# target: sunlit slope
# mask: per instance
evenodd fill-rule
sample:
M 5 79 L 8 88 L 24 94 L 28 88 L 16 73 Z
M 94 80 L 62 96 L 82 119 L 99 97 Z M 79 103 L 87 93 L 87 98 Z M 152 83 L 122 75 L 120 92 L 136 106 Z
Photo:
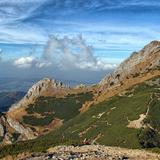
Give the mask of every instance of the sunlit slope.
M 56 119 L 62 120 L 63 122 L 68 121 L 68 120 L 73 118 L 81 112 L 79 110 L 86 101 L 92 100 L 92 93 L 88 92 L 89 93 L 72 94 L 65 97 L 58 98 L 54 97 L 40 97 L 36 100 L 34 104 L 30 104 L 26 109 L 27 114 L 25 114 L 22 118 L 22 122 L 27 125 L 32 127 L 37 126 L 37 127 L 49 125 L 50 123 Z
M 26 151 L 43 151 L 51 146 L 63 144 L 73 144 L 78 145 L 88 143 L 109 145 L 110 146 L 118 146 L 130 148 L 155 147 L 159 147 L 160 143 L 158 143 L 159 139 L 160 124 L 159 122 L 158 115 L 160 115 L 160 82 L 160 76 L 153 79 L 140 84 L 133 87 L 116 96 L 113 97 L 92 107 L 87 111 L 78 115 L 74 118 L 68 121 L 58 129 L 51 133 L 31 141 L 21 142 L 15 145 L 7 146 L 0 150 L 1 155 L 11 153 L 11 154 Z M 155 145 L 155 141 L 157 142 Z M 143 145 L 148 144 L 150 145 Z M 140 116 L 143 115 L 143 117 Z
M 137 148 L 141 147 L 138 136 L 141 129 L 150 126 L 144 123 L 148 123 L 154 128 L 159 129 L 160 125 L 158 120 L 158 116 L 160 113 L 160 103 L 159 99 L 160 97 L 160 93 L 159 86 L 160 88 L 159 78 L 155 78 L 153 81 L 149 81 L 133 87 L 124 92 L 119 95 L 113 97 L 101 103 L 91 107 L 86 113 L 81 114 L 72 120 L 67 123 L 52 136 L 62 138 L 60 137 L 64 137 L 62 142 L 67 143 L 71 141 L 78 144 L 83 143 L 87 141 L 90 143 L 95 143 L 115 146 L 119 146 L 133 148 Z M 129 126 L 133 121 L 140 119 L 141 113 L 145 116 L 141 121 L 140 126 L 133 125 Z M 149 112 L 147 113 L 148 108 L 149 108 Z M 139 123 L 139 121 L 136 122 Z

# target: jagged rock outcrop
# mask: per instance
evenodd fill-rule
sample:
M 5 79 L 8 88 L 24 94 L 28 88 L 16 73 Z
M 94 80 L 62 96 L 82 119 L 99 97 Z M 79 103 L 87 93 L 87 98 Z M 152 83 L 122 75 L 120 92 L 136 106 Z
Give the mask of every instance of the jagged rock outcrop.
M 41 80 L 32 86 L 24 97 L 24 98 L 17 103 L 11 106 L 9 110 L 9 112 L 14 110 L 23 106 L 26 106 L 34 102 L 34 100 L 41 96 L 49 87 L 49 89 L 52 88 L 62 88 L 65 86 L 60 82 L 56 82 L 58 81 L 47 78 L 45 78 Z
M 33 139 L 37 137 L 36 133 L 30 129 L 31 128 L 25 126 L 19 122 L 6 115 L 2 115 L 0 118 L 0 137 L 4 138 L 3 139 L 3 143 L 6 144 L 10 144 L 14 141 L 17 140 L 15 141 L 19 140 L 18 141 L 24 140 Z M 16 135 L 16 140 L 15 138 Z
M 160 41 L 152 41 L 152 42 L 145 46 L 141 51 L 137 52 L 133 52 L 131 56 L 122 63 L 119 66 L 111 75 L 107 76 L 103 79 L 101 80 L 99 84 L 103 86 L 103 85 L 107 85 L 111 87 L 116 85 L 120 85 L 124 81 L 122 80 L 127 79 L 138 76 L 141 74 L 147 73 L 148 72 L 152 70 L 159 70 L 160 68 Z
M 0 124 L 0 137 L 3 137 L 4 135 L 4 129 L 3 125 Z
M 28 139 L 33 139 L 37 137 L 33 134 L 35 133 L 30 129 L 31 128 L 25 127 L 17 121 L 16 121 L 9 117 L 6 117 L 6 120 L 11 128 L 13 128 L 16 132 L 21 134 L 25 136 L 27 140 Z
M 14 136 L 16 135 L 16 141 L 18 141 L 32 139 L 36 138 L 38 136 L 37 132 L 32 130 L 32 129 L 25 125 L 20 122 L 19 120 L 21 116 L 26 111 L 24 111 L 27 106 L 35 101 L 38 97 L 42 96 L 44 92 L 45 92 L 49 89 L 61 89 L 65 87 L 61 82 L 57 82 L 56 80 L 52 80 L 47 78 L 44 78 L 32 86 L 24 97 L 17 103 L 12 105 L 8 112 L 1 116 L 0 119 L 0 137 L 4 138 L 3 139 L 3 143 L 7 144 L 11 144 L 15 140 Z M 17 116 L 19 115 L 20 117 Z
M 114 72 L 109 75 L 108 75 L 101 80 L 98 85 L 97 94 L 95 98 L 94 103 L 98 103 L 108 98 L 120 93 L 130 87 L 134 85 L 142 82 L 160 74 L 160 41 L 153 41 L 147 45 L 141 50 L 138 52 L 133 52 L 133 54 L 127 59 L 122 63 L 119 66 Z

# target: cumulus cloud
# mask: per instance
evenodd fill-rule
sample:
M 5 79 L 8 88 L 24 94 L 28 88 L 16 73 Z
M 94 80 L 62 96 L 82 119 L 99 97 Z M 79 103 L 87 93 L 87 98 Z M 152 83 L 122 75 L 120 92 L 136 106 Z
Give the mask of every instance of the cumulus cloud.
M 68 70 L 77 68 L 77 69 L 98 70 L 103 70 L 114 69 L 116 66 L 116 64 L 110 64 L 106 63 L 94 56 L 92 46 L 87 45 L 85 41 L 80 34 L 79 36 L 78 36 L 74 38 L 70 38 L 66 36 L 62 38 L 59 38 L 55 36 L 50 36 L 45 47 L 42 55 L 38 58 L 32 56 L 22 57 L 16 60 L 15 60 L 14 64 L 20 68 L 28 68 L 34 66 L 40 68 L 52 66 L 55 66 L 62 70 Z
M 50 62 L 55 64 L 60 68 L 64 70 L 69 69 L 75 68 L 82 69 L 99 70 L 99 69 L 103 70 L 116 68 L 114 67 L 117 65 L 113 64 L 107 64 L 95 57 L 93 53 L 93 49 L 92 46 L 87 45 L 85 41 L 80 34 L 79 36 L 78 36 L 74 38 L 70 38 L 66 36 L 62 38 L 60 38 L 53 36 L 50 37 L 44 50 L 44 52 L 42 56 L 45 60 L 50 61 Z
M 14 65 L 18 67 L 19 68 L 29 68 L 34 64 L 35 60 L 35 58 L 30 56 L 31 57 L 28 56 L 26 57 L 21 57 L 17 59 L 14 61 Z
M 51 65 L 51 63 L 47 61 L 42 61 L 38 58 L 36 58 L 32 56 L 27 56 L 25 57 L 21 57 L 17 59 L 14 61 L 14 65 L 19 68 L 28 68 L 35 67 L 40 68 L 47 67 Z

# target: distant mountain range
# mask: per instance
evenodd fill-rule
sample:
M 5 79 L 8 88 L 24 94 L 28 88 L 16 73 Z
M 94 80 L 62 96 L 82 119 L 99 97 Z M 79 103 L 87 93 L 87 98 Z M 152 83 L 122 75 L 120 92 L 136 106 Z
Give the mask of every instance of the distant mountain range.
M 61 82 L 46 78 L 39 81 L 31 87 L 22 99 L 10 107 L 9 111 L 1 115 L 0 122 L 0 135 L 2 144 L 15 144 L 0 148 L 0 156 L 2 157 L 11 154 L 15 154 L 25 152 L 42 152 L 47 150 L 51 147 L 58 145 L 73 145 L 96 144 L 100 144 L 112 146 L 117 146 L 129 148 L 160 148 L 160 122 L 159 124 L 160 106 L 160 41 L 153 41 L 147 45 L 141 50 L 139 52 L 135 52 L 117 68 L 114 72 L 108 75 L 97 84 L 90 86 L 80 85 L 72 87 L 66 86 Z
M 25 92 L 19 92 L 21 91 L 17 92 L 0 92 L 0 112 L 6 112 L 12 104 L 16 103 L 18 101 L 25 95 Z
M 0 92 L 14 92 L 16 91 L 27 92 L 28 89 L 34 84 L 41 79 L 39 78 L 30 78 L 26 79 L 18 78 L 5 78 L 0 77 Z M 75 86 L 81 83 L 85 84 L 89 84 L 88 85 L 93 83 L 92 81 L 88 82 L 89 81 L 85 82 L 81 82 L 73 80 L 62 80 L 63 83 L 68 86 Z
M 0 92 L 11 92 L 20 91 L 25 92 L 38 80 L 36 79 L 28 79 L 12 78 L 0 78 Z

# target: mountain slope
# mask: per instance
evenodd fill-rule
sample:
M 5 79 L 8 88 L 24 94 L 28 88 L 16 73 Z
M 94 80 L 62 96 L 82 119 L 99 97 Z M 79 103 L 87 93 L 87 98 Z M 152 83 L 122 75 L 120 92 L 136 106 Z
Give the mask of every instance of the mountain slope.
M 80 86 L 72 88 L 64 86 L 63 84 L 54 80 L 46 79 L 41 80 L 30 89 L 24 98 L 10 108 L 9 112 L 1 116 L 0 121 L 0 131 L 3 142 L 12 143 L 19 141 L 31 139 L 36 139 L 30 141 L 15 143 L 17 145 L 4 147 L 0 152 L 1 154 L 14 153 L 26 151 L 41 151 L 46 149 L 51 146 L 63 144 L 87 144 L 94 143 L 131 148 L 154 147 L 160 147 L 159 122 L 158 116 L 160 112 L 159 108 L 160 75 L 160 41 L 154 41 L 147 45 L 140 52 L 135 52 L 115 70 L 112 74 L 107 76 L 98 84 L 91 86 Z
M 60 129 L 55 136 L 56 138 L 63 134 L 65 138 L 63 139 L 65 144 L 69 139 L 74 142 L 78 144 L 83 143 L 85 139 L 91 143 L 96 142 L 100 144 L 120 146 L 132 148 L 139 148 L 140 146 L 137 135 L 140 128 L 145 127 L 145 123 L 142 120 L 153 119 L 149 121 L 149 123 L 153 129 L 159 129 L 160 125 L 157 123 L 154 112 L 157 111 L 157 115 L 159 114 L 159 110 L 156 108 L 160 107 L 160 100 L 159 102 L 160 94 L 160 79 L 159 77 L 155 79 L 158 83 L 152 86 L 146 84 L 148 83 L 155 84 L 153 79 L 153 83 L 150 81 L 146 81 L 146 82 L 129 89 L 123 93 L 122 93 L 92 107 L 86 112 L 78 116 L 74 119 L 69 122 Z M 135 120 L 138 120 L 141 114 L 146 114 L 148 108 L 149 106 L 149 111 L 148 115 L 141 120 L 141 126 L 139 127 L 134 126 L 130 127 L 129 124 Z M 155 96 L 152 103 L 151 95 Z M 156 128 L 153 127 L 156 125 Z
M 142 144 L 152 144 L 152 147 L 160 147 L 160 142 L 155 145 L 155 141 L 158 142 L 156 137 L 159 137 L 160 125 L 157 118 L 160 113 L 159 106 L 160 108 L 160 76 L 157 77 L 152 79 L 144 82 L 138 85 L 132 87 L 120 94 L 111 98 L 92 107 L 87 111 L 78 115 L 74 118 L 70 120 L 63 125 L 58 129 L 46 135 L 34 140 L 26 142 L 21 142 L 16 145 L 12 146 L 8 146 L 1 149 L 0 154 L 3 155 L 10 153 L 29 151 L 33 152 L 38 151 L 43 151 L 52 146 L 63 144 L 67 145 L 72 144 L 78 145 L 79 144 L 102 144 L 112 146 L 118 146 L 130 148 L 137 148 L 150 147 Z M 135 125 L 130 126 L 131 123 L 139 120 L 142 114 L 145 115 L 143 119 L 140 120 L 140 125 Z M 148 141 L 147 135 L 150 134 L 150 131 L 153 131 L 153 135 L 152 139 Z M 145 130 L 148 129 L 148 132 Z
M 98 85 L 97 94 L 97 95 L 94 99 L 94 104 L 96 104 L 103 101 L 108 98 L 113 96 L 134 85 L 142 82 L 155 76 L 160 75 L 160 41 L 153 41 L 147 45 L 141 50 L 138 52 L 133 52 L 131 56 L 119 65 L 117 69 L 112 73 L 103 78 Z M 83 111 L 87 110 L 89 106 L 86 107 L 81 110 Z
M 25 96 L 18 102 L 11 106 L 8 112 L 1 115 L 0 118 L 0 132 L 1 142 L 4 144 L 8 144 L 24 140 L 33 139 L 41 135 L 46 134 L 60 126 L 67 121 L 72 118 L 79 114 L 79 110 L 82 106 L 84 104 L 88 101 L 92 100 L 93 95 L 93 91 L 88 87 L 81 86 L 73 88 L 67 87 L 60 82 L 46 78 L 41 80 L 31 87 Z

